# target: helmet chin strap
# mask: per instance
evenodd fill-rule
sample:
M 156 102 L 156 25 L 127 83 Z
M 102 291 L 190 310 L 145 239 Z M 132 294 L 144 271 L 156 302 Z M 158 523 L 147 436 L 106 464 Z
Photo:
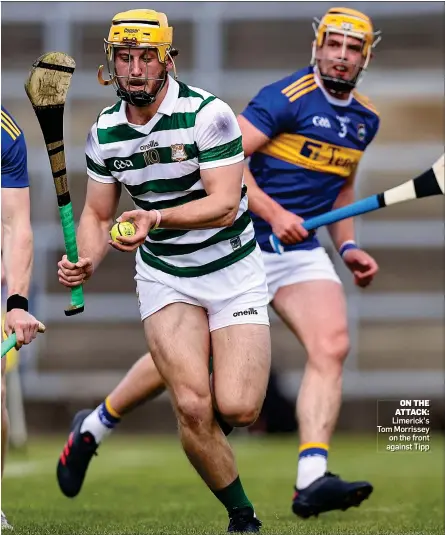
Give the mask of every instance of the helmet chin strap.
M 164 72 L 164 77 L 156 92 L 154 93 L 149 93 L 143 90 L 137 91 L 129 91 L 121 87 L 121 86 L 118 82 L 116 93 L 118 97 L 130 104 L 137 107 L 145 107 L 153 104 L 166 83 L 168 74 L 166 69 Z

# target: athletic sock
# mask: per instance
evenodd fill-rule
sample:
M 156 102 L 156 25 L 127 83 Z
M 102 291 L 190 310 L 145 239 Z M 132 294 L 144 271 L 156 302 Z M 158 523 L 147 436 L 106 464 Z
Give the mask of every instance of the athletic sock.
M 108 396 L 92 413 L 85 418 L 80 429 L 81 433 L 88 431 L 94 436 L 98 445 L 106 436 L 110 434 L 113 429 L 120 421 L 122 417 L 111 407 Z
M 250 502 L 245 493 L 239 477 L 239 475 L 233 482 L 226 487 L 217 491 L 213 490 L 212 491 L 218 500 L 224 505 L 228 512 L 230 518 L 234 512 L 242 508 L 250 508 L 254 510 L 252 503 Z
M 296 484 L 296 488 L 300 490 L 306 488 L 317 479 L 323 476 L 327 469 L 328 445 L 321 443 L 307 443 L 301 445 L 299 449 L 299 457 Z

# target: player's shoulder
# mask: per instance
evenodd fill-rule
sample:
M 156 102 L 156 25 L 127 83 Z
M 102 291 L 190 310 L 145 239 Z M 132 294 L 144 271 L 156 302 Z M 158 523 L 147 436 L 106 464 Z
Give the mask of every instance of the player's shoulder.
M 226 111 L 234 113 L 228 103 L 212 93 L 204 89 L 197 87 L 188 85 L 182 82 L 178 82 L 179 88 L 177 106 L 177 111 L 190 111 L 195 113 L 200 116 L 216 113 L 220 111 Z
M 107 106 L 101 111 L 97 117 L 96 121 L 92 127 L 92 130 L 97 130 L 97 128 L 109 128 L 118 124 L 125 122 L 125 113 L 123 113 L 123 101 L 120 99 L 111 106 Z
M 263 87 L 261 91 L 258 93 L 257 98 L 259 100 L 263 99 L 272 101 L 277 105 L 282 104 L 284 106 L 297 100 L 302 96 L 317 88 L 315 80 L 313 68 L 310 65 L 297 71 Z
M 215 95 L 204 89 L 199 87 L 189 85 L 181 81 L 177 80 L 176 82 L 178 85 L 178 99 L 197 99 L 202 101 L 212 97 L 217 98 Z
M 380 116 L 379 112 L 373 103 L 370 98 L 363 94 L 358 92 L 357 90 L 354 90 L 352 94 L 353 98 L 353 103 L 366 114 L 369 115 L 376 120 L 379 121 Z
M 23 135 L 21 130 L 17 123 L 10 113 L 1 105 L 1 132 L 2 154 L 6 153 L 11 147 L 19 141 L 23 140 Z

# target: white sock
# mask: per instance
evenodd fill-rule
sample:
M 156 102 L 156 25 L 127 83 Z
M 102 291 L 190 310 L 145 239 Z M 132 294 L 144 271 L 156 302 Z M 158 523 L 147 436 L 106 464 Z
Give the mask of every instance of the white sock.
M 327 470 L 327 446 L 319 444 L 315 445 L 308 445 L 310 444 L 300 447 L 296 484 L 296 488 L 301 490 L 307 487 L 317 479 L 323 476 Z
M 106 406 L 106 402 L 104 402 L 96 408 L 91 414 L 86 417 L 81 426 L 81 433 L 88 431 L 93 435 L 97 443 L 98 444 L 111 433 L 117 423 L 119 423 L 120 419 L 115 417 L 109 413 Z

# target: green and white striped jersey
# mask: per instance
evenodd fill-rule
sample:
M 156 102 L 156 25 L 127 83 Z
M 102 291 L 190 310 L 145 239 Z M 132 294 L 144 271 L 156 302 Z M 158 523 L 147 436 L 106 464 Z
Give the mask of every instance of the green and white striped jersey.
M 123 100 L 102 111 L 89 134 L 86 146 L 87 174 L 90 178 L 103 183 L 121 182 L 134 200 L 136 208 L 148 210 L 178 206 L 207 196 L 200 175 L 200 170 L 220 167 L 243 161 L 244 157 L 240 130 L 234 113 L 227 104 L 204 90 L 188 86 L 169 77 L 168 91 L 155 116 L 145 125 L 129 124 L 126 115 L 126 104 Z M 235 223 L 230 227 L 201 230 L 158 229 L 151 232 L 139 250 L 138 260 L 169 274 L 184 277 L 197 277 L 222 269 L 242 259 L 252 252 L 256 246 L 253 227 L 247 208 L 246 186 L 240 192 L 240 204 Z

